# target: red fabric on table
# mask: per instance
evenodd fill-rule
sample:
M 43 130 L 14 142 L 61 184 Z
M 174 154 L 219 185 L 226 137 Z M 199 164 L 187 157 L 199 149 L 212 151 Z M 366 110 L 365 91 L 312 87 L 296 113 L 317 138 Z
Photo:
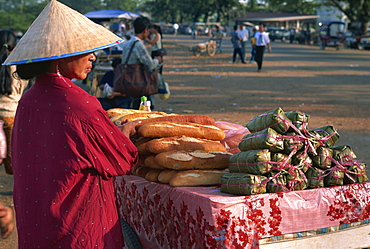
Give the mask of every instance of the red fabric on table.
M 14 176 L 14 195 L 18 232 L 19 248 L 122 248 L 123 244 L 122 234 L 116 204 L 113 182 L 115 176 L 126 174 L 137 161 L 137 149 L 131 142 L 108 118 L 97 99 L 81 89 L 68 79 L 54 74 L 46 74 L 37 78 L 35 85 L 25 93 L 19 104 L 14 126 L 12 140 Z
M 165 184 L 149 182 L 143 178 L 131 175 L 129 176 L 117 177 L 115 182 L 118 199 L 120 215 L 135 229 L 144 248 L 169 248 L 173 249 L 190 248 L 258 248 L 258 239 L 284 234 L 305 231 L 370 219 L 370 183 L 355 184 L 335 187 L 248 196 L 236 196 L 220 192 L 219 187 L 178 187 L 174 188 Z

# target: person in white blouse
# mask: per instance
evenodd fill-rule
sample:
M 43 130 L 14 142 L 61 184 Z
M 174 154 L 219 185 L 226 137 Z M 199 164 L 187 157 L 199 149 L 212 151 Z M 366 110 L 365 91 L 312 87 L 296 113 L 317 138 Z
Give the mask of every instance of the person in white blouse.
M 257 63 L 258 67 L 258 72 L 261 72 L 263 60 L 263 58 L 266 46 L 267 46 L 268 50 L 268 53 L 271 53 L 272 49 L 271 50 L 271 45 L 270 40 L 268 35 L 265 31 L 265 28 L 263 24 L 261 24 L 260 26 L 259 24 L 259 29 L 256 33 L 255 35 L 256 41 L 256 52 L 255 59 Z

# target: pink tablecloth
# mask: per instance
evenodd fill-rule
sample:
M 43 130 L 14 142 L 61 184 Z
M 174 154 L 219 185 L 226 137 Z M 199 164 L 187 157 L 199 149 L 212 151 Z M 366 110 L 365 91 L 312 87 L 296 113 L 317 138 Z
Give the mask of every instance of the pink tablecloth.
M 116 178 L 116 187 L 120 214 L 136 231 L 144 248 L 152 249 L 159 248 L 179 249 L 184 248 L 258 248 L 258 239 L 284 234 L 305 231 L 360 221 L 370 218 L 370 183 L 356 184 L 326 188 L 248 196 L 236 196 L 229 194 L 221 193 L 218 187 L 178 187 L 174 188 L 166 184 L 148 182 L 143 178 L 131 175 Z

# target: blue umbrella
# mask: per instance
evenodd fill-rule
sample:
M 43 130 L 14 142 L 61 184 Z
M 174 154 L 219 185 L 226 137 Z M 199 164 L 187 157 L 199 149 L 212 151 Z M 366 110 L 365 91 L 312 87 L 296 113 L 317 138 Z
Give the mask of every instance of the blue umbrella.
M 103 19 L 116 18 L 135 19 L 140 16 L 138 14 L 123 10 L 97 10 L 99 11 L 94 11 L 86 13 L 85 15 L 87 18 L 94 19 Z

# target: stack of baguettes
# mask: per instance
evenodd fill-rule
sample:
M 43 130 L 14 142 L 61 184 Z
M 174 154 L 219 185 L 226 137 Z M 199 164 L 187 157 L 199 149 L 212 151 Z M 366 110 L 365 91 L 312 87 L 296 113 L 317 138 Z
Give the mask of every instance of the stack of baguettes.
M 142 121 L 137 128 L 137 137 L 131 139 L 137 147 L 139 152 L 139 162 L 132 171 L 133 174 L 143 177 L 149 181 L 165 183 L 175 187 L 183 187 L 209 185 L 221 185 L 221 175 L 228 173 L 228 163 L 229 159 L 232 154 L 226 151 L 225 147 L 221 142 L 225 137 L 225 132 L 216 126 L 214 118 L 204 115 L 191 115 L 169 114 L 162 112 L 147 112 L 135 110 L 123 109 L 113 109 L 107 112 L 111 119 L 117 126 L 124 122 L 128 122 L 136 120 Z

